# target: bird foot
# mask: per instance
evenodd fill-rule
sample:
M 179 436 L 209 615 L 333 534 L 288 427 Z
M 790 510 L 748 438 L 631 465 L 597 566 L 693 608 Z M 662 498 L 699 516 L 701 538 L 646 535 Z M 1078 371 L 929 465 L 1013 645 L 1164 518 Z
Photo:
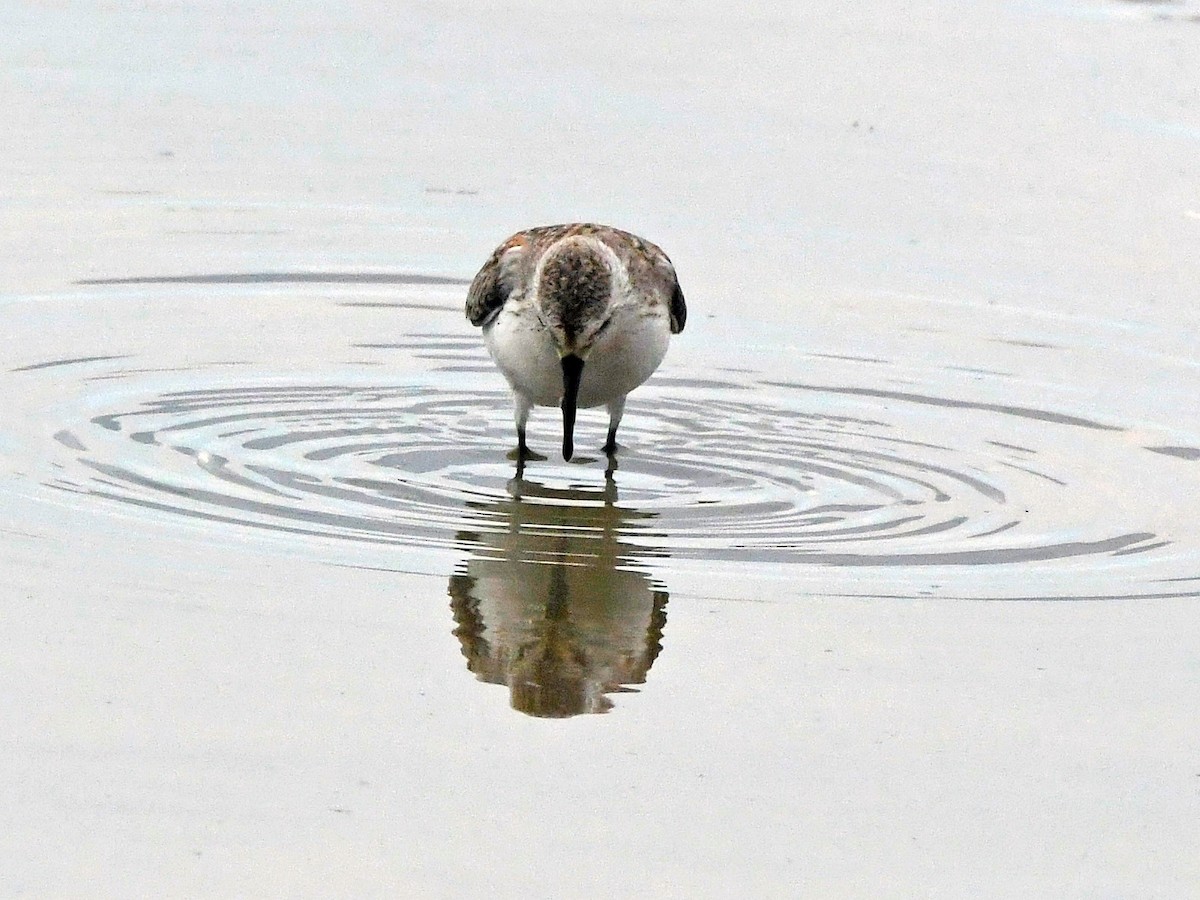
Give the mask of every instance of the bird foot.
M 606 441 L 602 448 L 603 452 L 610 457 L 614 456 L 619 448 L 616 438 L 617 429 L 616 425 L 610 425 L 606 438 Z
M 548 458 L 543 455 L 536 453 L 527 447 L 518 447 L 508 452 L 507 457 L 510 460 L 519 462 L 536 461 L 544 461 Z

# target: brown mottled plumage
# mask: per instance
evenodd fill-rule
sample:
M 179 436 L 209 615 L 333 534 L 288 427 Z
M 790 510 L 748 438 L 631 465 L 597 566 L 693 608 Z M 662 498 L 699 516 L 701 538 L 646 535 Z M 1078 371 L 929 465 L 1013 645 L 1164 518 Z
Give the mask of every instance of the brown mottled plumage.
M 523 288 L 530 278 L 538 260 L 548 247 L 566 237 L 579 236 L 594 236 L 615 251 L 629 269 L 631 281 L 658 284 L 667 295 L 670 309 L 671 333 L 677 334 L 683 331 L 686 321 L 686 306 L 671 261 L 657 245 L 638 236 L 615 228 L 589 223 L 576 223 L 531 228 L 514 234 L 497 248 L 475 277 L 469 289 L 466 304 L 467 318 L 478 327 L 505 302 L 514 289 Z M 501 277 L 499 261 L 509 250 L 521 250 L 521 262 Z
M 671 261 L 658 246 L 629 232 L 588 222 L 534 228 L 515 234 L 498 246 L 473 280 L 466 301 L 466 314 L 471 323 L 483 328 L 488 348 L 515 394 L 519 460 L 531 457 L 525 442 L 525 424 L 532 405 L 562 405 L 564 425 L 563 458 L 572 458 L 575 406 L 607 405 L 611 417 L 606 452 L 616 450 L 615 434 L 628 392 L 646 380 L 662 360 L 669 336 L 683 331 L 687 308 Z

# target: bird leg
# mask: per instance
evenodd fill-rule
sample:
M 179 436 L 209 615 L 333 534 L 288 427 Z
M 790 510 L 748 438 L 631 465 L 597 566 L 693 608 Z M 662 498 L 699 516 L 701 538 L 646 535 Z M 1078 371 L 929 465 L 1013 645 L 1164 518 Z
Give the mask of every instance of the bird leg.
M 602 448 L 605 453 L 611 456 L 616 453 L 618 446 L 616 439 L 617 428 L 623 416 L 625 401 L 625 396 L 622 396 L 607 404 L 609 415 L 609 426 L 606 442 Z
M 532 405 L 518 394 L 515 401 L 515 416 L 518 444 L 516 448 L 508 453 L 508 458 L 523 464 L 526 460 L 541 461 L 547 458 L 530 450 L 526 441 L 526 425 Z

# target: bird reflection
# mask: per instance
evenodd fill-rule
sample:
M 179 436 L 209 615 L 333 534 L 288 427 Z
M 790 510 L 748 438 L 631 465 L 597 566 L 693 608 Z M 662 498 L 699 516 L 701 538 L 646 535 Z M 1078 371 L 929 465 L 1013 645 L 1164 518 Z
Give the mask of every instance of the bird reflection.
M 497 501 L 468 503 L 469 518 L 481 526 L 477 531 L 459 531 L 457 540 L 472 551 L 472 558 L 450 578 L 449 591 L 458 636 L 470 671 L 481 681 L 509 686 L 511 707 L 532 716 L 560 717 L 607 712 L 613 705 L 607 694 L 634 690 L 627 686 L 642 683 L 660 650 L 668 594 L 653 583 L 648 575 L 631 567 L 639 560 L 664 554 L 620 540 L 653 514 L 618 508 L 616 485 L 610 468 L 603 489 L 554 488 L 524 479 L 520 473 L 508 483 L 508 497 Z

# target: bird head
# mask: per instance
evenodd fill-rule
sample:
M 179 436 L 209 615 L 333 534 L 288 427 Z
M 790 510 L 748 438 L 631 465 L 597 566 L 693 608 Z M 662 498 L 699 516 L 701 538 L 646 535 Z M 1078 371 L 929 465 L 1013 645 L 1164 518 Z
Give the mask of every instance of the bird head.
M 537 274 L 537 301 L 542 320 L 553 339 L 562 364 L 563 380 L 563 457 L 569 461 L 573 453 L 573 433 L 579 389 L 585 364 L 595 342 L 609 323 L 614 292 L 616 268 L 620 265 L 611 249 L 595 238 L 584 236 L 573 236 L 561 240 L 547 251 Z

